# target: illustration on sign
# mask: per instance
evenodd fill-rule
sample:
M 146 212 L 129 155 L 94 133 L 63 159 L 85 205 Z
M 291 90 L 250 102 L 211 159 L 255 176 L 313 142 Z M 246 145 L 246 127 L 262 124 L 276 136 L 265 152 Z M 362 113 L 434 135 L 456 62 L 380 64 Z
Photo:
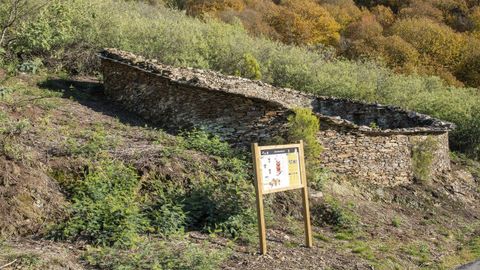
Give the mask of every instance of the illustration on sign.
M 263 189 L 265 192 L 292 187 L 296 187 L 301 185 L 299 154 L 298 148 L 293 148 L 276 149 L 266 150 L 261 150 L 260 165 L 261 165 Z

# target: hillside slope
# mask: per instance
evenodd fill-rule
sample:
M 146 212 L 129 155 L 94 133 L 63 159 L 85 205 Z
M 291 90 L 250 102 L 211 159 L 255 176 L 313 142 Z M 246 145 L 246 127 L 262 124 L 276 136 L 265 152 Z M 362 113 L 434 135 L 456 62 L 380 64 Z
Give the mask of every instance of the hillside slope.
M 432 182 L 387 188 L 365 185 L 355 180 L 326 172 L 312 186 L 311 203 L 314 226 L 315 248 L 303 248 L 303 230 L 295 192 L 267 197 L 268 256 L 257 255 L 255 219 L 249 219 L 254 211 L 251 171 L 248 154 L 235 152 L 213 138 L 205 138 L 198 134 L 173 135 L 151 127 L 148 123 L 105 100 L 100 83 L 92 78 L 49 78 L 24 74 L 3 81 L 0 85 L 0 221 L 0 268 L 5 269 L 134 269 L 249 269 L 254 268 L 279 269 L 447 269 L 480 257 L 480 166 L 473 161 L 454 157 L 454 172 Z M 106 157 L 129 167 L 137 176 L 134 203 L 141 212 L 140 218 L 155 214 L 160 220 L 149 217 L 147 228 L 136 231 L 132 246 L 124 247 L 112 242 L 97 243 L 103 234 L 96 235 L 90 225 L 79 229 L 78 235 L 72 233 L 73 218 L 86 209 L 78 209 L 80 197 L 78 189 L 99 179 L 109 182 L 94 171 Z M 173 192 L 167 187 L 184 192 L 177 197 L 188 218 L 181 224 L 175 223 L 182 215 L 174 201 L 160 201 L 158 209 L 154 196 L 170 198 L 163 193 Z M 117 172 L 129 170 L 115 164 Z M 94 203 L 80 206 L 90 209 Z M 197 210 L 205 205 L 212 208 Z M 164 224 L 174 224 L 165 229 Z M 162 192 L 154 191 L 158 186 Z

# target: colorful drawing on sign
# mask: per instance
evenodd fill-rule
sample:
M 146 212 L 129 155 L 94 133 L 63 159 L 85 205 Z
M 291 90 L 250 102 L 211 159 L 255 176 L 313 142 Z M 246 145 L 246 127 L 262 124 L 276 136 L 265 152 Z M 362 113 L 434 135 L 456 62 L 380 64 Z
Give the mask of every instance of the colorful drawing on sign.
M 262 151 L 260 160 L 262 171 L 263 189 L 267 191 L 286 188 L 294 186 L 298 186 L 301 184 L 299 171 L 298 152 L 296 148 L 291 148 L 287 149 L 279 149 Z

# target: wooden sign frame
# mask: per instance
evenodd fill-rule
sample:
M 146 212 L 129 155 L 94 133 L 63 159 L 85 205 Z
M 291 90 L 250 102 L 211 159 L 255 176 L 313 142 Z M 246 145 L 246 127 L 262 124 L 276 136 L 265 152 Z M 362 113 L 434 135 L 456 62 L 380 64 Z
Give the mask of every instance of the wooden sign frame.
M 258 225 L 260 244 L 260 251 L 264 256 L 267 252 L 265 219 L 264 216 L 263 195 L 266 194 L 290 190 L 301 189 L 303 206 L 303 214 L 305 230 L 305 245 L 310 248 L 313 246 L 312 239 L 312 235 L 310 219 L 310 215 L 308 195 L 308 187 L 305 168 L 304 155 L 303 141 L 300 141 L 296 144 L 280 145 L 260 146 L 256 143 L 252 144 L 253 161 L 255 173 L 255 184 L 257 208 Z M 269 150 L 290 149 L 293 148 L 298 148 L 298 158 L 300 178 L 300 184 L 266 191 L 263 190 L 263 180 L 261 162 L 261 150 Z

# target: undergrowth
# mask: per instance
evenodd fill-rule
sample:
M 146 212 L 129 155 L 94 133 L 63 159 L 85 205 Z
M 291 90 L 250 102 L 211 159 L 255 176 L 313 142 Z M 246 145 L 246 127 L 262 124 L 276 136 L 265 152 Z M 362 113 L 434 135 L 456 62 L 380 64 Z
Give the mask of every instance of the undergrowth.
M 122 269 L 126 270 L 147 269 L 189 270 L 203 270 L 218 269 L 219 265 L 228 256 L 228 251 L 219 251 L 210 249 L 205 245 L 193 244 L 186 242 L 181 242 L 175 246 L 175 243 L 156 240 L 152 240 L 144 243 L 132 250 L 126 251 L 106 247 L 102 248 L 89 248 L 83 257 L 90 265 L 95 266 L 101 269 Z
M 435 152 L 438 146 L 438 142 L 433 138 L 427 135 L 426 139 L 419 141 L 415 142 L 412 147 L 412 157 L 413 173 L 415 178 L 419 181 L 424 183 L 429 181 L 431 177 L 432 167 Z
M 87 164 L 88 170 L 82 175 L 56 171 L 51 173 L 65 189 L 72 203 L 69 209 L 69 217 L 61 224 L 52 227 L 51 234 L 54 238 L 73 240 L 81 239 L 97 246 L 112 246 L 118 248 L 130 248 L 136 246 L 142 235 L 157 235 L 164 238 L 182 234 L 190 230 L 199 230 L 222 235 L 231 239 L 248 243 L 255 242 L 256 226 L 253 190 L 249 171 L 250 165 L 242 159 L 232 154 L 233 150 L 224 142 L 201 131 L 192 131 L 183 134 L 185 139 L 177 139 L 182 143 L 171 147 L 176 149 L 168 152 L 187 157 L 190 148 L 213 155 L 214 163 L 207 162 L 200 164 L 194 160 L 187 161 L 195 168 L 199 168 L 195 175 L 188 176 L 184 179 L 169 179 L 164 176 L 153 173 L 141 177 L 136 170 L 127 166 L 121 161 L 113 159 L 108 152 L 108 147 L 103 147 L 107 135 L 100 128 L 82 144 L 75 141 L 76 148 L 83 151 L 69 151 L 74 156 L 89 157 L 91 161 Z

